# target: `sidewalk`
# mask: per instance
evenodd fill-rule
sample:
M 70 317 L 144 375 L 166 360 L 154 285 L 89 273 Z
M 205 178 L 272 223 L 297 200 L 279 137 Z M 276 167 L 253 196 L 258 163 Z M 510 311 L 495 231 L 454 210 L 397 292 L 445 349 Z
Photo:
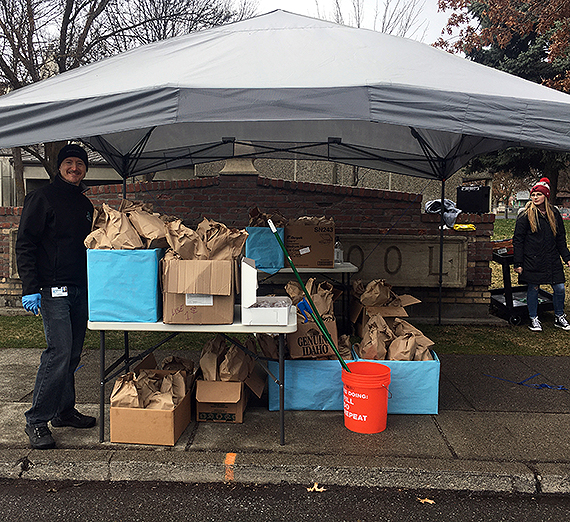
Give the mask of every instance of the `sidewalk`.
M 75 430 L 68 428 L 52 428 L 59 449 L 44 451 L 30 450 L 24 430 L 24 411 L 29 407 L 40 350 L 0 350 L 0 478 L 92 480 L 155 480 L 197 482 L 234 481 L 248 483 L 295 483 L 311 486 L 316 482 L 320 484 L 532 493 L 570 493 L 570 392 L 559 387 L 570 389 L 570 358 L 506 356 L 439 355 L 441 363 L 439 415 L 389 415 L 387 429 L 382 433 L 371 435 L 356 434 L 344 428 L 342 412 L 285 412 L 285 446 L 279 444 L 279 413 L 268 411 L 266 397 L 249 403 L 243 424 L 192 423 L 174 447 L 145 446 L 99 443 L 99 429 Z M 78 410 L 98 417 L 99 377 L 99 351 L 85 351 L 77 377 Z M 167 351 L 156 351 L 157 360 L 171 354 Z M 109 437 L 107 412 L 106 442 Z

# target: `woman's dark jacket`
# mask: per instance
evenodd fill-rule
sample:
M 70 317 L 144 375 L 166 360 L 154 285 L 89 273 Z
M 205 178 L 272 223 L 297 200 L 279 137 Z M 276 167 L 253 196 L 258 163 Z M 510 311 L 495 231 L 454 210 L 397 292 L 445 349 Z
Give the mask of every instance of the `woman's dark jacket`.
M 39 293 L 41 287 L 73 285 L 83 287 L 87 287 L 87 274 L 86 251 L 84 240 L 91 230 L 93 215 L 93 205 L 83 193 L 85 185 L 76 186 L 65 181 L 61 176 L 57 175 L 53 182 L 28 194 L 25 199 L 17 237 L 16 250 L 18 269 L 22 284 L 23 295 Z
M 566 263 L 570 260 L 570 252 L 567 246 L 564 223 L 558 210 L 553 208 L 556 219 L 557 227 L 556 237 L 552 232 L 550 225 L 546 217 L 539 212 L 538 229 L 534 234 L 531 230 L 529 220 L 526 212 L 522 212 L 517 219 L 513 238 L 514 256 L 514 268 L 522 266 L 523 270 L 519 277 L 519 281 L 523 283 L 540 284 L 556 284 L 565 282 L 564 270 L 560 258 Z

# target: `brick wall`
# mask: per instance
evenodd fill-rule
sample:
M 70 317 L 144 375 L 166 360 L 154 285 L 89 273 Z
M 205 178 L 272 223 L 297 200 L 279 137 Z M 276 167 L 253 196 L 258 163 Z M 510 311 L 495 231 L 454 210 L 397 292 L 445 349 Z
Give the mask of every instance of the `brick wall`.
M 334 219 L 338 236 L 350 234 L 439 235 L 439 215 L 421 213 L 421 195 L 400 192 L 270 179 L 251 175 L 222 175 L 217 177 L 197 178 L 187 180 L 135 183 L 127 184 L 127 199 L 152 203 L 156 212 L 181 218 L 187 226 L 194 228 L 205 217 L 240 229 L 248 225 L 248 210 L 256 206 L 264 212 L 271 213 L 278 211 L 288 218 L 310 215 L 325 215 Z M 488 288 L 491 280 L 489 261 L 491 257 L 490 237 L 493 229 L 494 215 L 470 215 L 460 214 L 456 223 L 472 223 L 476 225 L 476 231 L 460 231 L 446 230 L 444 235 L 459 235 L 468 237 L 468 254 L 467 285 L 465 289 L 444 289 L 444 302 L 469 305 L 478 304 L 488 306 L 490 296 Z M 9 231 L 17 227 L 21 208 L 2 208 L 0 212 L 0 225 L 4 233 L 1 238 L 0 293 L 0 306 L 15 306 L 14 295 L 19 295 L 19 283 L 10 274 L 10 250 Z M 91 188 L 87 194 L 95 205 L 106 203 L 116 209 L 122 198 L 122 185 L 107 185 Z M 401 289 L 411 292 L 428 305 L 438 302 L 438 289 Z
M 15 237 L 21 214 L 21 208 L 17 207 L 0 207 L 0 228 L 1 232 L 0 237 L 0 308 L 9 308 L 20 306 L 21 288 L 20 282 L 17 278 L 17 271 L 15 261 Z
M 399 192 L 312 183 L 277 180 L 248 175 L 226 175 L 222 176 L 187 180 L 127 184 L 127 199 L 150 202 L 159 213 L 179 216 L 189 227 L 194 227 L 205 217 L 218 220 L 229 226 L 240 227 L 248 226 L 248 209 L 257 206 L 263 211 L 270 213 L 278 210 L 289 219 L 303 215 L 326 215 L 334 218 L 337 230 L 341 233 L 379 233 L 397 224 L 397 229 L 411 234 L 410 227 L 420 227 L 421 221 L 420 207 L 422 201 L 418 195 Z M 95 205 L 105 202 L 114 207 L 118 205 L 122 196 L 122 185 L 108 185 L 92 188 L 88 194 Z

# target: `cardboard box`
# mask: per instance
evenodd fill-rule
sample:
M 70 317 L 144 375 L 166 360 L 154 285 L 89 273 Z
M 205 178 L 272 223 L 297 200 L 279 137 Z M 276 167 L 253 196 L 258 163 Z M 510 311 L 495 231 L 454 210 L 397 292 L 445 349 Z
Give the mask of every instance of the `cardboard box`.
M 290 355 L 292 359 L 307 358 L 322 358 L 335 355 L 334 351 L 317 325 L 314 321 L 308 320 L 306 323 L 301 321 L 298 315 L 298 324 L 297 331 L 293 333 L 287 334 L 287 344 L 289 348 Z M 338 347 L 338 336 L 336 320 L 324 321 L 326 327 L 334 344 Z
M 254 393 L 258 398 L 262 396 L 267 378 L 266 372 L 256 365 L 244 382 L 222 381 L 213 381 L 197 380 L 196 385 L 196 417 L 197 421 L 237 423 L 242 423 L 250 391 Z
M 317 226 L 302 220 L 291 220 L 285 228 L 285 246 L 288 253 L 297 268 L 334 268 L 334 259 L 335 227 L 333 219 L 320 222 Z
M 286 410 L 343 410 L 343 386 L 341 376 L 342 368 L 339 360 L 285 360 L 284 393 L 284 405 Z M 389 387 L 388 414 L 438 414 L 440 362 L 436 354 L 432 351 L 433 361 L 370 361 L 388 366 L 391 371 L 391 381 Z M 269 411 L 279 411 L 279 386 L 270 378 L 268 384 Z M 278 376 L 279 366 L 277 361 L 268 361 L 268 370 Z
M 291 299 L 287 296 L 277 297 L 268 296 L 264 297 L 257 297 L 257 291 L 258 285 L 256 264 L 253 259 L 243 258 L 241 264 L 241 318 L 242 324 L 253 325 L 287 325 L 292 303 Z
M 216 381 L 210 381 L 198 380 L 196 384 L 196 417 L 197 421 L 221 422 L 228 423 L 243 423 L 243 415 L 247 404 L 248 392 L 244 382 Z
M 124 408 L 110 407 L 110 441 L 116 443 L 123 443 L 170 446 L 174 446 L 191 421 L 192 389 L 194 376 L 188 376 L 187 383 L 187 393 L 183 400 L 172 410 L 161 410 L 138 408 Z M 157 367 L 155 358 L 151 353 L 134 369 L 135 373 L 139 373 L 140 369 L 151 369 Z M 155 370 L 159 373 L 166 374 L 175 372 L 166 370 Z
M 270 274 L 274 274 L 284 267 L 285 262 L 283 252 L 278 242 L 270 228 L 266 227 L 245 227 L 248 234 L 245 245 L 245 257 L 253 260 L 256 268 Z M 284 228 L 276 228 L 277 232 L 283 242 L 285 237 Z
M 180 260 L 175 259 L 162 262 L 163 284 L 163 322 L 170 324 L 233 324 L 234 316 L 235 287 L 234 282 L 234 261 L 226 260 Z
M 163 249 L 135 250 L 111 250 L 89 249 L 87 252 L 89 320 L 99 322 L 158 322 L 162 316 L 162 298 L 160 288 L 159 265 L 164 252 Z
M 172 446 L 176 443 L 191 421 L 191 393 L 187 393 L 184 399 L 172 410 L 160 410 L 137 408 L 110 408 L 110 441 L 116 443 L 125 443 Z

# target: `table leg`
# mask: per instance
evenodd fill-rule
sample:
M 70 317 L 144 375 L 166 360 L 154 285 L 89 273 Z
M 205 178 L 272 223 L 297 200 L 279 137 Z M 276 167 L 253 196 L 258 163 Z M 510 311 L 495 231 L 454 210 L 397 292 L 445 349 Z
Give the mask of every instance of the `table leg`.
M 285 335 L 281 333 L 279 336 L 279 399 L 280 421 L 280 445 L 285 445 L 284 411 L 284 357 L 285 339 Z
M 124 348 L 126 367 L 126 372 L 130 372 L 130 362 L 129 341 L 129 333 L 128 331 L 124 331 Z
M 100 411 L 99 422 L 100 424 L 99 429 L 100 433 L 99 440 L 100 442 L 104 442 L 105 425 L 105 331 L 101 330 L 100 333 Z
M 343 272 L 341 275 L 342 295 L 342 332 L 348 335 L 350 335 L 348 315 L 349 302 L 350 296 L 350 290 L 348 287 L 347 274 Z

